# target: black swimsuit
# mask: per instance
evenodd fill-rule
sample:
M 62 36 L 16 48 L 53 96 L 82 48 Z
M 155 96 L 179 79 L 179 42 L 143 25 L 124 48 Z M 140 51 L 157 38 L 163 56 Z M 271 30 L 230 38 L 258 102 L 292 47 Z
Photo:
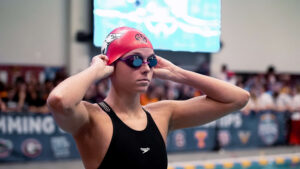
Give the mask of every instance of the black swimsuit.
M 102 101 L 99 105 L 110 117 L 112 121 L 113 127 L 113 135 L 107 152 L 105 156 L 98 169 L 119 169 L 123 168 L 134 169 L 167 169 L 167 156 L 165 144 L 160 132 L 150 114 L 145 110 L 144 110 L 147 116 L 147 125 L 145 129 L 141 131 L 137 131 L 132 129 L 122 122 L 108 104 Z

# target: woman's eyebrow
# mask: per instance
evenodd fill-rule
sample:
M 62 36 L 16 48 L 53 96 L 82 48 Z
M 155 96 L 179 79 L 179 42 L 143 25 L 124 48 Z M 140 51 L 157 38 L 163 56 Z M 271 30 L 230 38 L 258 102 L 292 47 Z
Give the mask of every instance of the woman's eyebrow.
M 143 56 L 142 53 L 138 52 L 135 52 L 129 55 L 138 55 Z

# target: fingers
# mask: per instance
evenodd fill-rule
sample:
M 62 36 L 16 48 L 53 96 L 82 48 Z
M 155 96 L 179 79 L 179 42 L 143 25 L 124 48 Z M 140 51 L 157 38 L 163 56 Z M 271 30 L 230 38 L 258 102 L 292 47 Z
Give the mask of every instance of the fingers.
M 163 58 L 163 57 L 156 55 L 157 61 L 158 63 L 163 62 L 167 62 L 168 60 Z
M 108 56 L 102 54 L 97 56 L 101 57 L 99 58 L 101 59 L 107 62 L 108 62 L 109 59 Z
M 107 62 L 109 59 L 106 55 L 101 54 L 99 55 L 94 56 L 92 60 L 95 60 L 100 59 Z
M 159 71 L 158 69 L 154 69 L 153 72 L 153 78 L 158 78 L 159 76 L 158 77 Z
M 153 78 L 166 79 L 168 79 L 168 75 L 172 74 L 171 73 L 171 72 L 165 69 L 154 69 Z
M 113 66 L 106 66 L 106 70 L 111 73 L 113 72 L 114 68 Z
M 162 57 L 161 56 L 155 55 L 158 62 L 160 62 L 158 61 L 162 59 Z
M 103 78 L 105 78 L 109 76 L 113 73 L 114 69 L 114 67 L 112 66 L 106 66 L 104 70 L 105 73 Z
M 107 65 L 107 64 L 109 60 L 109 58 L 105 55 L 99 54 L 101 55 L 97 55 L 93 57 L 91 62 L 90 66 L 95 65 L 101 69 L 100 73 L 99 74 L 99 78 L 104 78 L 109 76 L 113 73 L 114 69 L 114 67 L 112 66 Z
M 109 60 L 109 59 L 106 55 L 100 54 L 101 55 L 97 55 L 93 57 L 91 62 L 90 65 L 93 65 L 94 63 L 101 62 L 107 63 Z

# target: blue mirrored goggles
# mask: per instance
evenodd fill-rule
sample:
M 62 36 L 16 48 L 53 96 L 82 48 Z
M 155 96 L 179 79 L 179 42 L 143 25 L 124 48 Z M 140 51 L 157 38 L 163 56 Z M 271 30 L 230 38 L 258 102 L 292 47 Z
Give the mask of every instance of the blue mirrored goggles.
M 147 58 L 147 61 L 144 61 L 142 56 L 138 55 L 139 54 L 135 54 L 133 55 L 128 56 L 125 58 L 119 58 L 119 60 L 124 62 L 129 66 L 133 68 L 137 69 L 141 67 L 143 63 L 148 64 L 149 67 L 151 68 L 157 65 L 157 59 L 154 54 Z

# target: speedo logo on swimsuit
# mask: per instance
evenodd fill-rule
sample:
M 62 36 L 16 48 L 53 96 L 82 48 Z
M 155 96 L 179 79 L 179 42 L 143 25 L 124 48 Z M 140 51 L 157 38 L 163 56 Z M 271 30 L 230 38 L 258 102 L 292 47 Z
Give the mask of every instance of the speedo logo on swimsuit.
M 149 150 L 150 152 L 150 148 L 148 147 L 144 148 L 140 148 L 140 149 L 142 152 L 142 154 L 144 154 L 148 152 Z

